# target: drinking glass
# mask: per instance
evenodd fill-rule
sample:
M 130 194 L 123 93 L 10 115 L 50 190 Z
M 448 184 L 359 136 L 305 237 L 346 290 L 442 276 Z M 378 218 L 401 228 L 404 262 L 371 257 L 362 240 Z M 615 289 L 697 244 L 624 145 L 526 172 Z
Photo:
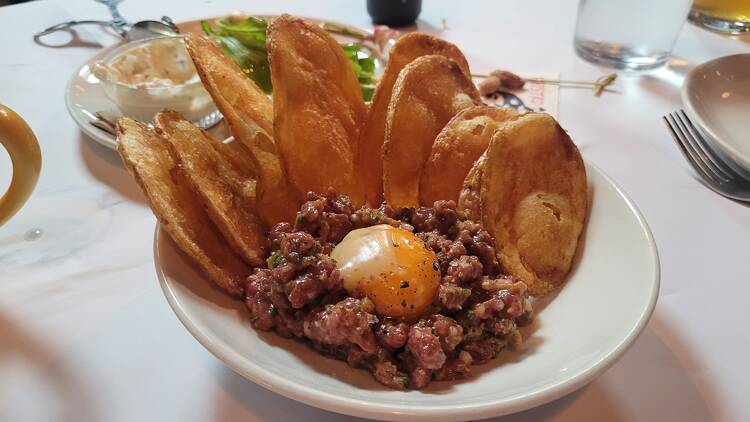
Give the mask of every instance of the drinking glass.
M 730 34 L 741 34 L 750 32 L 750 0 L 695 0 L 689 16 L 690 21 L 698 25 L 718 32 Z
M 586 60 L 609 67 L 630 70 L 644 70 L 656 68 L 664 64 L 669 56 L 681 28 L 686 20 L 691 4 L 691 0 L 581 0 L 579 4 L 574 43 L 577 54 Z

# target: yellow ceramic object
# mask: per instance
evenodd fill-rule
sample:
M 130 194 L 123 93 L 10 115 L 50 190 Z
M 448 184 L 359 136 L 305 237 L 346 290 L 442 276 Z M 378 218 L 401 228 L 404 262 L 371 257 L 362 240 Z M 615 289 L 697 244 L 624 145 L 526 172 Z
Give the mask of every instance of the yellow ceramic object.
M 29 197 L 35 186 L 41 169 L 41 151 L 35 135 L 28 125 L 20 116 L 0 103 L 0 142 L 8 152 L 12 163 L 13 170 L 11 183 L 6 193 L 0 197 L 0 225 L 2 225 L 18 211 Z

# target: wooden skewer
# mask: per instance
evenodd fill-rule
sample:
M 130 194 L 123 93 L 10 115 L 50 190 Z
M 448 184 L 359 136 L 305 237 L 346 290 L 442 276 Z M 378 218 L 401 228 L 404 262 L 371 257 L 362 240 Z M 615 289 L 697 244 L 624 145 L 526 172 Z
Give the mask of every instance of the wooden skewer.
M 589 87 L 593 89 L 596 96 L 600 96 L 603 91 L 615 81 L 617 77 L 617 73 L 612 73 L 599 78 L 594 82 L 585 81 L 563 80 L 555 80 L 540 78 L 522 78 L 527 82 L 553 85 L 557 85 L 563 87 Z M 472 74 L 473 77 L 486 78 L 492 76 L 487 74 Z

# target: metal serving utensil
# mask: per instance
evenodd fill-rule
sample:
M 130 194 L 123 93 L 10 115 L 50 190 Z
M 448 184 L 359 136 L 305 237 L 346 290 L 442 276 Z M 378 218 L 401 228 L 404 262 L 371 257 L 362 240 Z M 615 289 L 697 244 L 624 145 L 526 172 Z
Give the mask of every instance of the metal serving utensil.
M 713 153 L 707 145 L 706 141 L 690 120 L 683 109 L 662 117 L 677 145 L 685 158 L 710 189 L 726 197 L 743 202 L 750 202 L 750 182 Z
M 166 16 L 162 16 L 161 21 L 149 20 L 140 21 L 133 24 L 128 23 L 121 15 L 117 8 L 117 4 L 122 0 L 94 0 L 108 7 L 112 16 L 112 20 L 107 21 L 95 20 L 77 20 L 65 22 L 47 28 L 35 34 L 35 38 L 41 37 L 57 31 L 64 30 L 75 26 L 82 25 L 94 24 L 108 27 L 125 39 L 131 41 L 151 37 L 158 35 L 174 35 L 179 33 L 178 28 L 170 18 Z

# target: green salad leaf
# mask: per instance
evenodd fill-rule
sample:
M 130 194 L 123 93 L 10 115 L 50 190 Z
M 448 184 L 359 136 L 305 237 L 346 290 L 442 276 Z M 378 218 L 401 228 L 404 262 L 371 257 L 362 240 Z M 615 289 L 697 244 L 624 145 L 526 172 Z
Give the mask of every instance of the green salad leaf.
M 342 44 L 343 49 L 352 66 L 361 87 L 363 97 L 365 101 L 370 101 L 375 87 L 375 59 L 366 53 L 361 45 L 353 43 Z
M 201 21 L 201 25 L 204 32 L 218 41 L 226 54 L 236 62 L 240 67 L 265 93 L 272 94 L 272 89 L 266 44 L 267 21 L 259 17 L 249 17 L 241 21 L 234 22 L 223 18 L 215 21 L 215 27 L 208 21 Z M 350 62 L 361 87 L 363 97 L 366 102 L 371 99 L 375 86 L 375 59 L 367 53 L 360 44 L 350 43 L 341 45 Z
M 251 49 L 261 50 L 265 51 L 266 47 L 266 33 L 268 25 L 266 19 L 255 17 L 249 17 L 238 23 L 232 23 L 225 19 L 220 19 L 216 21 L 217 26 L 227 35 L 231 36 L 239 40 L 242 44 Z
M 272 93 L 270 70 L 265 43 L 267 24 L 264 19 L 250 17 L 238 24 L 232 24 L 221 19 L 216 21 L 217 29 L 214 29 L 209 21 L 201 21 L 201 25 L 204 32 L 218 41 L 226 54 L 238 64 L 242 71 L 250 77 L 262 90 L 268 94 Z

